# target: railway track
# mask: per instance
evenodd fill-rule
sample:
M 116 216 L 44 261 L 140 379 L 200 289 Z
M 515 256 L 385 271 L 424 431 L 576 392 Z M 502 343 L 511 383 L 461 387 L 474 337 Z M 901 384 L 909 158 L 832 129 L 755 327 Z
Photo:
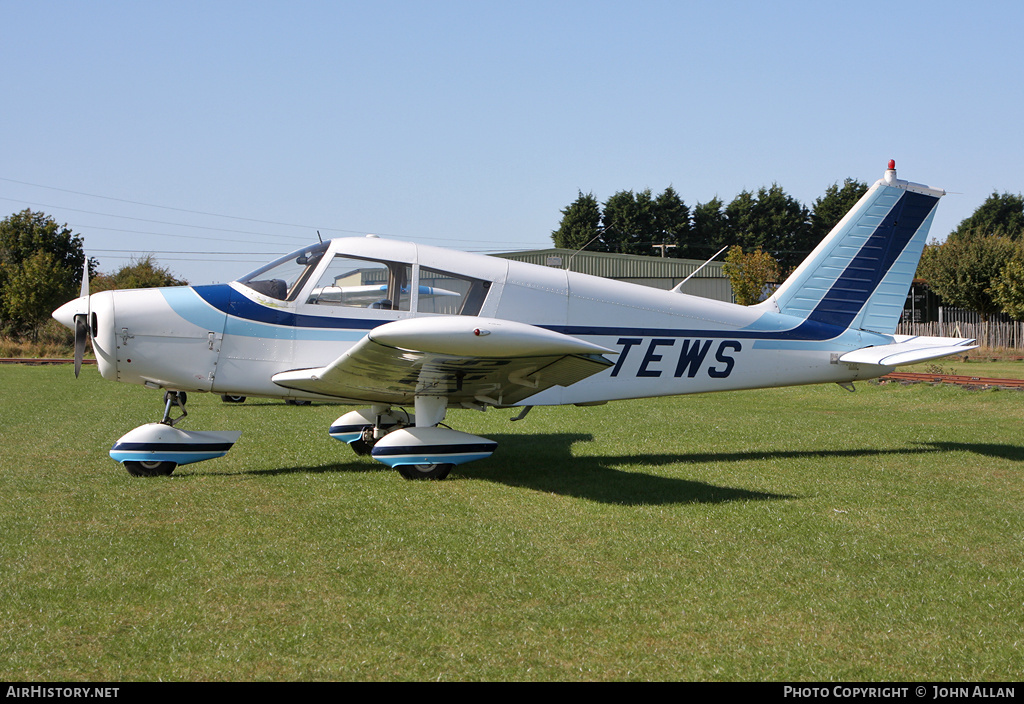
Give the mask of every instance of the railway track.
M 69 358 L 28 358 L 19 357 L 15 358 L 0 358 L 0 364 L 25 364 L 34 365 L 57 364 L 73 364 L 75 359 Z M 81 364 L 96 364 L 95 359 L 83 359 Z
M 912 383 L 945 383 L 963 386 L 987 388 L 994 387 L 1024 389 L 1024 380 L 1019 379 L 990 378 L 965 375 L 958 375 L 927 373 L 895 372 L 879 378 L 885 380 Z M 27 364 L 34 365 L 57 364 L 72 364 L 75 360 L 68 358 L 0 358 L 0 364 Z M 95 359 L 83 359 L 82 364 L 96 364 Z
M 905 382 L 947 383 L 961 386 L 989 388 L 994 387 L 1024 389 L 1024 380 L 1016 379 L 991 378 L 963 375 L 921 373 L 895 372 L 879 378 L 883 380 L 891 380 Z

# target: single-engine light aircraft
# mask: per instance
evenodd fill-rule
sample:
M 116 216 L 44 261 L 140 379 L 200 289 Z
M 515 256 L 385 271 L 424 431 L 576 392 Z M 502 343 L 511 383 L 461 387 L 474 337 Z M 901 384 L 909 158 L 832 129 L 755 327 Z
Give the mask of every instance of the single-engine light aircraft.
M 537 405 L 595 405 L 614 400 L 831 382 L 850 388 L 852 381 L 879 377 L 899 366 L 943 357 L 977 347 L 972 339 L 894 335 L 942 190 L 898 179 L 893 161 L 885 173 L 767 301 L 744 306 L 542 266 L 375 237 L 335 239 L 308 246 L 227 284 L 109 291 L 89 295 L 85 279 L 81 296 L 56 310 L 53 317 L 76 331 L 76 373 L 89 335 L 102 377 L 165 391 L 163 419 L 132 430 L 116 442 L 109 454 L 135 476 L 170 474 L 176 466 L 225 455 L 241 433 L 186 431 L 174 426 L 185 416 L 186 392 L 277 398 L 294 401 L 329 400 L 363 407 L 338 417 L 328 434 L 413 479 L 442 479 L 458 464 L 491 456 L 497 443 L 440 425 L 451 408 L 523 407 L 520 418 Z

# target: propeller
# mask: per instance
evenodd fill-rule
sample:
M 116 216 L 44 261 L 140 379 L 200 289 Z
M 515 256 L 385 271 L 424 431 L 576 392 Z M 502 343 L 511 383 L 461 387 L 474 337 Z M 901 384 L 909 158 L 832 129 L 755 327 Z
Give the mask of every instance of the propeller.
M 85 312 L 75 314 L 73 319 L 75 331 L 74 338 L 74 368 L 75 378 L 79 376 L 85 349 L 86 340 L 89 334 L 89 326 L 88 322 L 90 306 L 89 293 L 88 258 L 86 258 L 83 268 L 83 273 L 79 301 L 84 301 Z
M 83 314 L 78 314 L 74 316 L 75 327 L 74 346 L 74 369 L 75 377 L 78 378 L 80 371 L 84 354 L 86 340 L 88 335 L 87 315 Z

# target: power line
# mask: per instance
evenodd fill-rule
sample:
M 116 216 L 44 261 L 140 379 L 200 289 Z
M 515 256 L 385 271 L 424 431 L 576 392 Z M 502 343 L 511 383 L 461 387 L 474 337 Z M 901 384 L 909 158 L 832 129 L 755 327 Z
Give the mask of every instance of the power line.
M 203 251 L 153 250 L 145 249 L 146 254 L 181 254 L 204 255 L 225 255 L 236 256 L 240 254 L 244 254 L 248 256 L 283 256 L 287 252 L 247 252 L 241 253 L 237 251 L 229 252 Z M 142 250 L 110 249 L 90 249 L 89 252 L 118 253 L 136 253 Z
M 0 181 L 4 181 L 32 187 L 40 188 L 94 198 L 173 211 L 214 217 L 281 226 L 309 229 L 316 229 L 310 226 L 262 220 L 245 217 L 220 214 L 136 201 L 114 197 L 88 193 L 50 186 L 21 181 L 0 176 Z M 44 206 L 48 208 L 57 206 Z
M 86 210 L 24 200 L 0 197 L 1 200 L 24 203 L 38 207 L 49 208 L 100 216 L 171 226 L 213 231 L 271 237 L 283 237 L 288 239 L 303 240 L 309 239 L 298 236 L 279 235 L 271 233 L 237 230 L 190 224 L 164 221 Z
M 0 181 L 87 197 L 134 205 L 197 215 L 235 220 L 276 226 L 300 228 L 313 232 L 318 230 L 326 232 L 360 235 L 367 234 L 367 231 L 288 223 L 215 213 L 149 203 L 33 183 L 4 177 L 0 177 Z M 48 208 L 101 216 L 180 227 L 235 234 L 243 234 L 278 238 L 306 242 L 312 238 L 303 236 L 258 232 L 172 222 L 86 210 L 5 197 L 0 197 L 1 200 Z M 377 234 L 388 238 L 458 243 L 470 243 L 479 244 L 479 239 L 467 239 L 395 234 L 376 230 Z M 188 237 L 184 235 L 162 234 L 162 236 Z M 112 231 L 132 232 L 111 228 L 105 228 Z M 221 238 L 221 241 L 239 241 Z M 139 234 L 160 234 L 162 233 L 135 233 Z M 519 242 L 507 244 L 519 246 Z M 500 246 L 500 241 L 491 245 Z

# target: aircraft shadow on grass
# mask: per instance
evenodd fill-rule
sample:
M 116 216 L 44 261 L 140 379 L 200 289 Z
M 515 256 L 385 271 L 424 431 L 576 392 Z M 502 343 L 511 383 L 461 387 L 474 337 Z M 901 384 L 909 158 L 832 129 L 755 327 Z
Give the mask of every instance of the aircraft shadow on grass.
M 1024 445 L 1018 445 L 987 443 L 937 442 L 928 442 L 926 443 L 916 443 L 928 449 L 924 451 L 949 452 L 968 452 L 992 458 L 1019 462 L 1024 460 Z
M 681 478 L 657 476 L 642 472 L 618 470 L 618 466 L 652 466 L 722 463 L 811 458 L 831 459 L 924 454 L 940 454 L 965 451 L 991 457 L 1020 461 L 1024 460 L 1024 447 L 984 443 L 932 442 L 909 448 L 862 448 L 831 450 L 783 450 L 701 453 L 636 453 L 628 455 L 572 456 L 571 447 L 575 442 L 591 442 L 594 436 L 587 434 L 565 434 L 549 436 L 531 436 L 509 435 L 501 438 L 502 446 L 513 459 L 498 461 L 498 452 L 493 456 L 490 469 L 467 466 L 460 471 L 465 476 L 553 493 L 624 505 L 651 505 L 799 499 L 796 495 L 771 493 L 717 485 Z
M 917 447 L 888 449 L 868 448 L 833 450 L 786 450 L 707 453 L 636 453 L 628 455 L 573 456 L 572 445 L 594 441 L 591 434 L 562 433 L 542 436 L 496 435 L 502 450 L 484 465 L 468 464 L 455 469 L 453 478 L 463 477 L 500 483 L 509 486 L 621 505 L 717 504 L 738 501 L 762 501 L 796 499 L 796 495 L 756 491 L 676 477 L 659 476 L 640 471 L 616 469 L 622 465 L 656 467 L 675 464 L 692 465 L 786 459 L 882 457 L 896 455 L 967 452 L 1010 461 L 1024 461 L 1024 446 L 989 443 L 934 442 L 916 443 Z M 390 470 L 375 464 L 359 461 L 321 465 L 244 470 L 237 474 L 267 475 L 341 473 L 373 473 Z
M 463 465 L 455 470 L 452 478 L 465 477 L 550 493 L 621 505 L 711 504 L 739 501 L 767 501 L 800 498 L 794 495 L 756 491 L 676 477 L 659 476 L 641 471 L 619 470 L 619 466 L 651 466 L 766 461 L 782 459 L 881 457 L 895 455 L 967 452 L 1014 461 L 1024 461 L 1024 447 L 1004 444 L 943 442 L 917 443 L 917 447 L 888 449 L 868 448 L 833 450 L 751 451 L 711 453 L 637 453 L 629 455 L 573 456 L 573 444 L 593 441 L 593 435 L 564 433 L 541 436 L 508 435 L 495 437 L 501 444 L 502 452 L 496 453 L 486 465 Z M 267 470 L 251 470 L 242 473 L 265 475 L 298 473 L 377 472 L 389 470 L 363 462 L 344 462 L 319 466 L 299 466 Z

